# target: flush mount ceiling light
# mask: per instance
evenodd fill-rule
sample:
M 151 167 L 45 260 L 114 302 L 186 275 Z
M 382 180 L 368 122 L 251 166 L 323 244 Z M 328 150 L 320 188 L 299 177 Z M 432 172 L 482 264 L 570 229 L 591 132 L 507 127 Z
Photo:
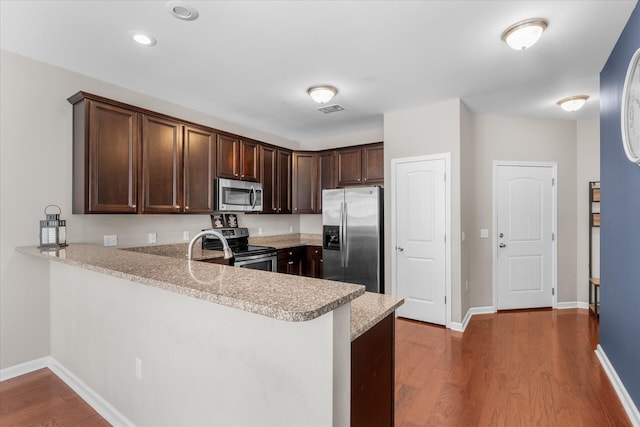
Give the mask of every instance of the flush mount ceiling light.
M 153 46 L 157 44 L 157 42 L 155 38 L 144 33 L 138 32 L 131 32 L 130 34 L 133 40 L 137 43 L 144 46 Z
M 575 96 L 564 98 L 556 103 L 564 110 L 569 112 L 573 112 L 579 110 L 584 106 L 587 101 L 589 97 L 585 95 L 578 95 L 580 96 Z
M 199 16 L 199 12 L 193 7 L 184 2 L 180 1 L 171 1 L 167 3 L 167 7 L 171 15 L 179 19 L 187 21 L 191 21 L 196 20 Z
M 308 89 L 308 93 L 311 98 L 316 102 L 322 104 L 329 102 L 337 93 L 337 88 L 330 86 L 316 86 Z
M 515 23 L 504 31 L 502 35 L 502 40 L 506 42 L 512 49 L 519 50 L 524 50 L 534 45 L 538 41 L 549 24 L 546 20 L 539 18 L 533 18 Z

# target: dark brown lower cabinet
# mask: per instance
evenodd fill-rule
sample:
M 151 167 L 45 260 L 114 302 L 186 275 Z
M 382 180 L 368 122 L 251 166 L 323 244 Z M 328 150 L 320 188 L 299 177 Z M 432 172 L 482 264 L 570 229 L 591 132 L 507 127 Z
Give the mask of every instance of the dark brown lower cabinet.
M 393 312 L 351 343 L 351 427 L 388 426 L 393 426 L 394 420 L 394 351 L 395 317 Z
M 303 275 L 305 269 L 306 247 L 302 246 L 298 247 L 294 247 L 277 250 L 277 264 L 278 272 L 281 273 L 297 275 Z
M 306 262 L 305 275 L 309 277 L 316 278 L 323 278 L 323 273 L 322 246 L 306 246 Z

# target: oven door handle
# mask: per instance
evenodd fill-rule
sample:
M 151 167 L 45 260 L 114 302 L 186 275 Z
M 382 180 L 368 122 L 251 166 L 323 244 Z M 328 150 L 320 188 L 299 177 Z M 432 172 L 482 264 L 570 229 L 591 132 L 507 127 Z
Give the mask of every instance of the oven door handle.
M 235 255 L 235 266 L 239 263 L 244 263 L 245 261 L 249 261 L 262 259 L 266 260 L 277 256 L 277 254 L 275 253 L 266 253 L 268 254 L 251 255 L 247 256 L 241 255 L 242 256 Z

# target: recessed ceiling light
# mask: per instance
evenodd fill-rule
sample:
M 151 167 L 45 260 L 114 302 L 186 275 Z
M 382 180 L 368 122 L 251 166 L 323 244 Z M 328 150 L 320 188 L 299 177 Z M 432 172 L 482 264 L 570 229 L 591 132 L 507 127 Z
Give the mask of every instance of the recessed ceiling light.
M 505 30 L 502 35 L 502 40 L 506 42 L 510 47 L 516 50 L 525 50 L 532 46 L 538 41 L 549 24 L 546 20 L 539 18 L 535 18 L 517 22 Z
M 574 96 L 562 99 L 556 103 L 564 110 L 569 112 L 573 112 L 579 110 L 584 106 L 587 101 L 589 97 L 585 95 L 581 95 L 577 96 Z
M 184 2 L 180 1 L 171 1 L 167 3 L 167 7 L 170 13 L 175 17 L 182 20 L 191 21 L 196 20 L 199 16 L 199 12 L 193 7 Z
M 131 35 L 132 39 L 137 43 L 144 46 L 153 46 L 157 44 L 157 42 L 155 38 L 144 33 L 138 32 L 132 32 Z
M 322 104 L 329 102 L 337 93 L 337 88 L 330 86 L 316 86 L 308 89 L 308 93 L 311 98 L 316 102 Z

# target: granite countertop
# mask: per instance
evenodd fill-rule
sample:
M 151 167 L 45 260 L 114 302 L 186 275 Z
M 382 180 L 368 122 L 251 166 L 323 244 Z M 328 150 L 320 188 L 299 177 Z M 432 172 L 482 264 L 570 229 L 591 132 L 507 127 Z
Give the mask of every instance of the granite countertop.
M 64 249 L 49 251 L 32 246 L 15 248 L 18 252 L 72 265 L 120 278 L 242 310 L 286 321 L 305 321 L 313 319 L 333 310 L 353 300 L 365 292 L 364 286 L 332 281 L 247 269 L 187 260 L 182 257 L 161 256 L 129 250 L 124 250 L 84 244 L 71 244 Z
M 189 243 L 179 243 L 175 244 L 156 245 L 136 247 L 122 248 L 124 250 L 140 253 L 163 256 L 181 259 L 186 259 L 187 257 L 188 247 Z M 202 249 L 201 245 L 198 244 L 193 246 L 192 256 L 193 260 L 199 261 L 224 257 L 224 253 L 220 251 Z
M 276 249 L 280 249 L 299 246 L 322 246 L 322 238 L 320 234 L 287 234 L 283 235 L 266 236 L 250 237 L 249 240 L 250 244 L 275 247 Z
M 389 315 L 404 303 L 404 299 L 389 295 L 368 292 L 352 301 L 351 302 L 351 342 L 367 331 L 373 326 Z
M 46 258 L 189 296 L 286 321 L 307 321 L 331 311 L 347 302 L 351 302 L 351 341 L 356 339 L 403 304 L 403 299 L 388 295 L 364 292 L 364 286 L 326 280 L 245 269 L 194 261 L 222 258 L 223 252 L 202 249 L 199 245 L 193 247 L 193 262 L 186 260 L 188 243 L 178 243 L 117 249 L 83 244 L 73 244 L 62 250 L 54 251 L 39 250 L 35 247 L 24 247 L 16 248 L 19 252 Z M 251 244 L 272 246 L 278 249 L 299 246 L 321 246 L 321 239 L 319 235 L 292 234 L 251 238 Z

